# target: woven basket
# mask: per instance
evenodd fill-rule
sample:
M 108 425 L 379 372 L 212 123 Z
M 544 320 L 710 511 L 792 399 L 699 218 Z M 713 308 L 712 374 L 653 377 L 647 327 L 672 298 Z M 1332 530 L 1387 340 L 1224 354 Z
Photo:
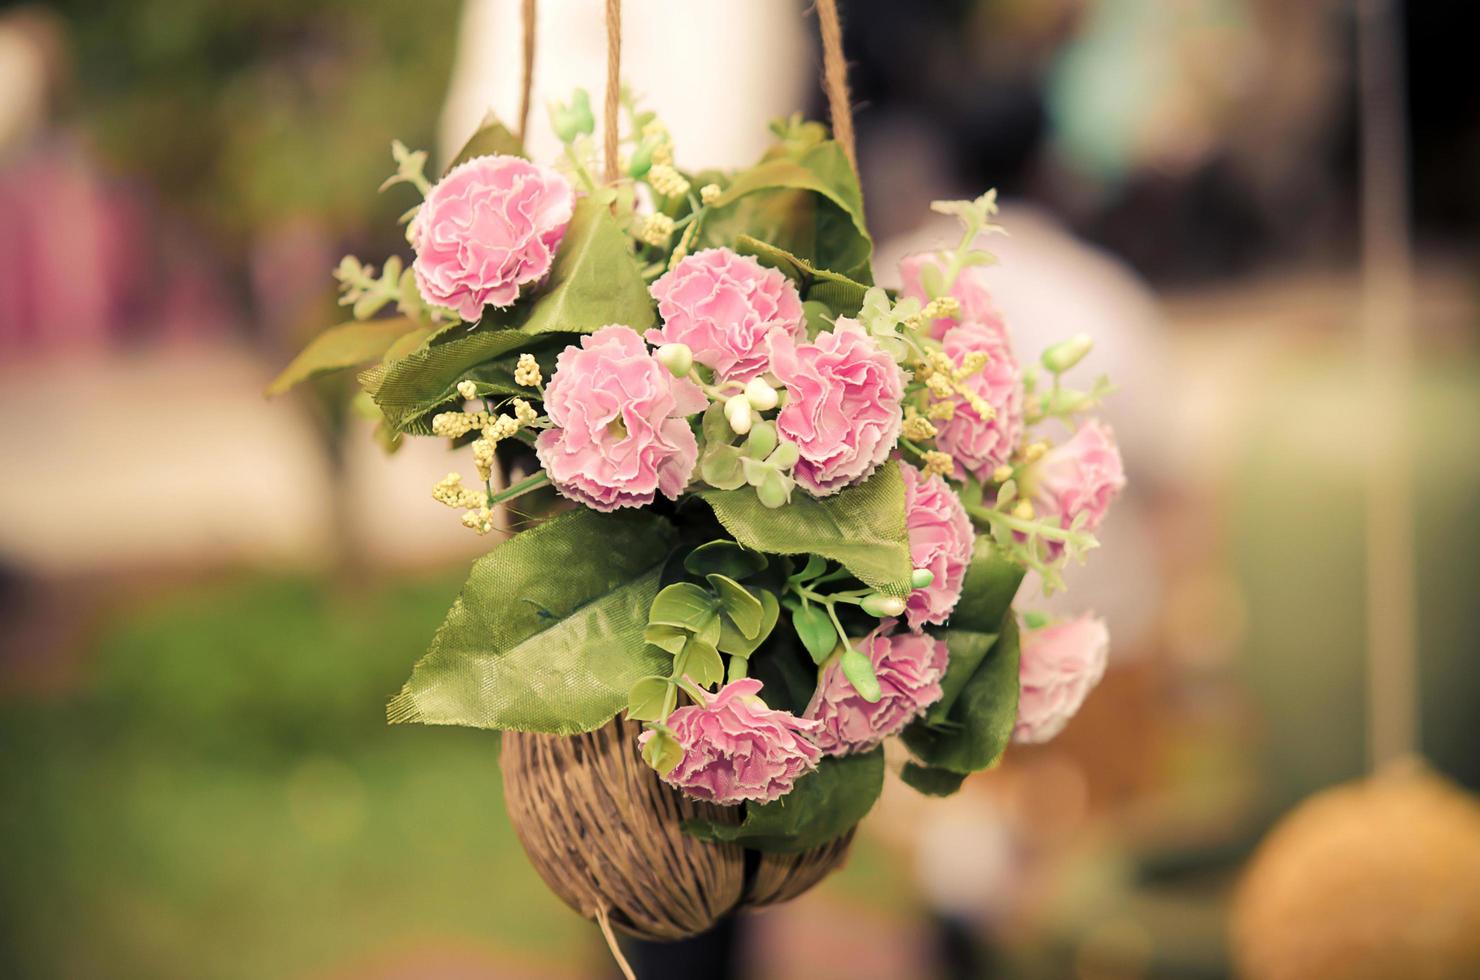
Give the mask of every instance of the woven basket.
M 572 737 L 505 732 L 501 760 L 506 805 L 517 834 L 536 870 L 554 893 L 586 918 L 605 919 L 625 933 L 646 940 L 672 941 L 702 933 L 737 906 L 760 906 L 789 900 L 810 889 L 844 861 L 853 834 L 797 855 L 752 854 L 753 872 L 747 882 L 745 850 L 736 845 L 703 842 L 681 831 L 682 821 L 698 817 L 733 824 L 740 819 L 739 807 L 723 807 L 691 800 L 665 784 L 641 759 L 635 742 L 641 727 L 619 718 L 598 730 Z

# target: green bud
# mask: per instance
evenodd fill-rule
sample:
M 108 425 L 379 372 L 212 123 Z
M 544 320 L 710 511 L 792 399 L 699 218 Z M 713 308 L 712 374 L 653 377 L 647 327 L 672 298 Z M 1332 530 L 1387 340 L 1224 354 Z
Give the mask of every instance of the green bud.
M 873 593 L 863 598 L 861 605 L 863 610 L 873 616 L 880 618 L 894 617 L 903 614 L 906 605 L 905 600 L 899 598 L 878 593 Z
M 768 421 L 761 421 L 753 426 L 746 443 L 745 448 L 746 453 L 753 459 L 760 460 L 766 459 L 777 447 L 778 437 L 775 424 Z
M 1040 360 L 1045 369 L 1056 375 L 1066 372 L 1079 363 L 1093 348 L 1093 340 L 1087 334 L 1079 334 L 1069 339 L 1052 345 L 1042 352 Z
M 570 143 L 582 135 L 588 135 L 594 132 L 595 123 L 590 104 L 588 93 L 583 89 L 578 88 L 574 92 L 569 103 L 551 102 L 549 109 L 552 128 L 563 143 Z
M 657 140 L 650 138 L 646 138 L 635 148 L 629 161 L 627 171 L 629 176 L 636 178 L 641 178 L 649 172 L 652 166 L 653 156 L 658 144 Z
M 918 589 L 926 588 L 932 585 L 935 577 L 931 570 L 923 568 L 918 568 L 912 571 L 911 580 L 911 584 L 913 588 Z
M 784 441 L 779 443 L 770 456 L 768 461 L 781 470 L 789 470 L 796 464 L 799 458 L 799 449 L 794 442 Z
M 850 645 L 843 650 L 840 659 L 840 665 L 845 676 L 864 699 L 871 703 L 879 701 L 882 693 L 874 670 L 868 657 Z
M 692 349 L 687 345 L 679 343 L 661 345 L 655 353 L 655 356 L 675 378 L 686 377 L 692 369 L 693 363 Z

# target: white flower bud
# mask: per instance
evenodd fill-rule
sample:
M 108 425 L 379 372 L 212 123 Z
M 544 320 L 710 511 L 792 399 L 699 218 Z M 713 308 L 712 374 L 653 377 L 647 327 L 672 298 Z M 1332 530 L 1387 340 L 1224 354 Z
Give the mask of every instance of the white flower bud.
M 693 363 L 692 349 L 688 345 L 681 343 L 663 344 L 655 353 L 656 357 L 674 377 L 686 377 L 692 369 Z
M 730 397 L 726 402 L 724 409 L 725 415 L 731 429 L 738 435 L 745 435 L 750 431 L 752 424 L 752 406 L 745 394 L 738 394 Z
M 462 398 L 471 400 L 477 396 L 477 391 L 476 384 L 471 380 L 466 379 L 457 383 L 456 390 Z
M 747 382 L 745 389 L 745 395 L 752 407 L 759 411 L 767 411 L 776 407 L 779 401 L 779 394 L 762 378 L 758 376 Z

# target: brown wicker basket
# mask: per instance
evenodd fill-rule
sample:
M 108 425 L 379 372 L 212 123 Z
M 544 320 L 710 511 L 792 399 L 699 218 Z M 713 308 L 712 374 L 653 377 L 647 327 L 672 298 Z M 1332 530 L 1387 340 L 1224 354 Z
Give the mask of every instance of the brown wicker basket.
M 702 842 L 683 832 L 680 823 L 695 816 L 718 822 L 738 823 L 740 809 L 692 801 L 667 785 L 641 760 L 636 744 L 639 725 L 620 718 L 595 731 L 572 737 L 505 732 L 501 760 L 506 805 L 517 834 L 536 870 L 555 894 L 586 918 L 607 919 L 618 929 L 638 938 L 663 941 L 682 939 L 703 932 L 736 906 L 760 906 L 789 900 L 810 889 L 845 860 L 853 834 L 797 855 L 760 854 L 753 858 L 754 874 L 746 881 L 746 851 L 737 845 Z

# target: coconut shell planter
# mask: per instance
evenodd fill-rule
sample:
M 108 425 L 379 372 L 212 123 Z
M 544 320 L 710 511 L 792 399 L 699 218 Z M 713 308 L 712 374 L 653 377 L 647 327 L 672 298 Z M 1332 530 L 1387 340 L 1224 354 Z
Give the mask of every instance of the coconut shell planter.
M 597 154 L 589 98 L 579 92 L 549 112 L 565 150 L 556 161 L 529 160 L 512 132 L 490 120 L 437 178 L 426 175 L 427 155 L 395 144 L 393 189 L 408 196 L 408 254 L 371 266 L 349 256 L 335 271 L 353 319 L 318 336 L 272 386 L 276 392 L 324 372 L 360 366 L 361 405 L 388 452 L 410 437 L 446 442 L 450 470 L 427 502 L 492 542 L 388 711 L 390 721 L 498 730 L 509 817 L 535 868 L 565 903 L 604 926 L 656 941 L 695 936 L 732 911 L 777 904 L 802 894 L 841 864 L 885 780 L 884 740 L 898 737 L 907 751 L 897 777 L 926 795 L 952 794 L 968 774 L 994 766 L 1011 741 L 1041 741 L 1058 732 L 1100 676 L 1108 647 L 1103 625 L 1090 616 L 1053 622 L 1012 608 L 1026 571 L 1048 590 L 1060 586 L 1060 570 L 1094 546 L 1093 532 L 1124 480 L 1111 431 L 1090 416 L 1107 385 L 1074 386 L 1075 368 L 1091 350 L 1088 337 L 1066 338 L 1026 369 L 987 290 L 995 195 L 933 205 L 960 225 L 940 250 L 906 258 L 891 290 L 874 284 L 873 249 L 850 151 L 821 125 L 794 118 L 774 125 L 775 145 L 749 170 L 691 172 L 657 115 L 624 98 Z

